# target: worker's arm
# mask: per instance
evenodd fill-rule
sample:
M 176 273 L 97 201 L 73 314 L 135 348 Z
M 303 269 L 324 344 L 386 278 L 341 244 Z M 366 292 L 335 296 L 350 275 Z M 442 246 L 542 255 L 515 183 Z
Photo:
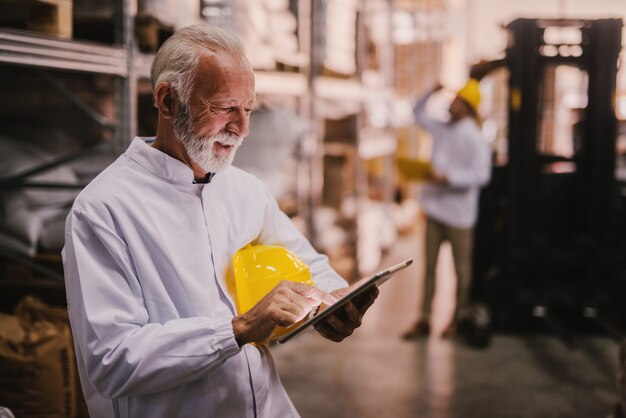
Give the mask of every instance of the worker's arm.
M 437 84 L 428 92 L 424 95 L 418 99 L 413 108 L 414 120 L 427 130 L 431 132 L 431 133 L 439 128 L 439 127 L 444 123 L 440 121 L 429 116 L 426 110 L 426 106 L 429 99 L 432 95 L 443 88 L 442 84 Z
M 88 378 L 96 389 L 105 397 L 120 397 L 149 394 L 181 386 L 199 379 L 241 350 L 235 339 L 230 317 L 217 318 L 199 317 L 170 320 L 165 323 L 151 323 L 140 281 L 137 277 L 129 249 L 115 227 L 91 211 L 75 207 L 68 216 L 63 253 L 68 307 L 75 344 L 81 352 Z

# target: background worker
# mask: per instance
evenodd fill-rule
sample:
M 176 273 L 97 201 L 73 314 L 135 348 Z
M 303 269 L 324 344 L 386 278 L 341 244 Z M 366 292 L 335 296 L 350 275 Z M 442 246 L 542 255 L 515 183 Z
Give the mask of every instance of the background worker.
M 266 186 L 254 176 L 229 165 L 247 133 L 250 113 L 255 103 L 255 78 L 238 37 L 226 31 L 205 25 L 179 29 L 157 52 L 151 70 L 153 97 L 159 115 L 155 141 L 134 138 L 127 151 L 87 186 L 77 198 L 67 220 L 63 254 L 68 305 L 82 387 L 92 418 L 129 417 L 295 417 L 299 416 L 281 385 L 267 347 L 248 344 L 266 339 L 279 326 L 288 326 L 304 318 L 317 304 L 331 302 L 346 292 L 346 282 L 329 267 L 326 257 L 316 252 L 279 208 Z M 234 252 L 250 243 L 283 245 L 309 266 L 316 286 L 283 281 L 247 312 L 239 316 L 228 290 L 228 273 Z M 352 304 L 315 327 L 322 336 L 338 342 L 353 332 L 378 293 L 374 290 L 356 306 Z
M 414 107 L 415 120 L 431 133 L 433 141 L 430 179 L 422 188 L 420 198 L 421 207 L 426 215 L 425 254 L 425 269 L 422 312 L 416 324 L 403 336 L 406 340 L 428 336 L 430 332 L 430 318 L 435 289 L 435 273 L 440 246 L 445 241 L 450 241 L 457 278 L 456 305 L 452 320 L 442 333 L 445 337 L 456 335 L 459 316 L 467 305 L 469 297 L 473 232 L 473 228 L 477 218 L 478 202 L 480 188 L 488 182 L 490 177 L 490 149 L 480 130 L 477 108 L 480 101 L 479 81 L 471 78 L 465 86 L 459 91 L 449 107 L 450 121 L 443 122 L 430 117 L 425 110 L 427 101 L 433 93 L 440 90 L 442 86 L 438 85 L 417 101 Z

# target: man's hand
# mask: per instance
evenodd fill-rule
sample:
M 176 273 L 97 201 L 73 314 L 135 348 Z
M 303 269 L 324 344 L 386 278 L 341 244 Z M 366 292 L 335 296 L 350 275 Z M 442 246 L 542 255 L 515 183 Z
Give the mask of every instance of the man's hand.
M 489 61 L 485 60 L 481 60 L 477 63 L 472 65 L 470 68 L 470 78 L 480 80 L 484 77 L 490 72 L 498 68 L 506 65 L 505 59 L 498 59 Z
M 441 184 L 445 184 L 449 181 L 448 180 L 447 176 L 443 172 L 433 169 L 430 174 L 430 180 L 436 183 Z
M 339 342 L 352 334 L 354 330 L 361 325 L 363 315 L 374 302 L 380 292 L 376 286 L 372 286 L 372 288 L 357 298 L 350 302 L 328 317 L 313 326 L 319 334 L 332 341 Z M 339 289 L 330 294 L 339 299 L 359 285 L 359 281 L 350 287 Z
M 337 299 L 330 294 L 306 284 L 287 281 L 282 281 L 252 308 L 245 313 L 234 318 L 232 322 L 235 338 L 240 346 L 251 342 L 262 341 L 271 335 L 277 326 L 287 327 L 301 320 L 315 307 L 322 303 L 331 304 Z

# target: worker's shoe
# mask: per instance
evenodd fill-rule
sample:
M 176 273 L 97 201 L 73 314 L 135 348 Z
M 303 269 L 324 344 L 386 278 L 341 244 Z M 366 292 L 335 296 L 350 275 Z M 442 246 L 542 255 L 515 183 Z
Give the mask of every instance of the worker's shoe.
M 459 333 L 456 321 L 452 321 L 444 330 L 442 333 L 442 338 L 448 338 L 446 339 L 455 338 L 459 335 Z
M 407 340 L 415 340 L 428 337 L 430 333 L 430 326 L 428 322 L 424 320 L 420 320 L 408 331 L 402 335 L 402 339 Z

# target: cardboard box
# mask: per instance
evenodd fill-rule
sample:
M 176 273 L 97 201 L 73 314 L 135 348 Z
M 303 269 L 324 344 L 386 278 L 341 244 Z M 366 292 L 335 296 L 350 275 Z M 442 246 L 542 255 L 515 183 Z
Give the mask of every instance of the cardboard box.
M 33 31 L 68 39 L 72 38 L 73 27 L 72 18 L 72 0 L 31 0 L 28 7 L 27 18 L 27 28 Z

